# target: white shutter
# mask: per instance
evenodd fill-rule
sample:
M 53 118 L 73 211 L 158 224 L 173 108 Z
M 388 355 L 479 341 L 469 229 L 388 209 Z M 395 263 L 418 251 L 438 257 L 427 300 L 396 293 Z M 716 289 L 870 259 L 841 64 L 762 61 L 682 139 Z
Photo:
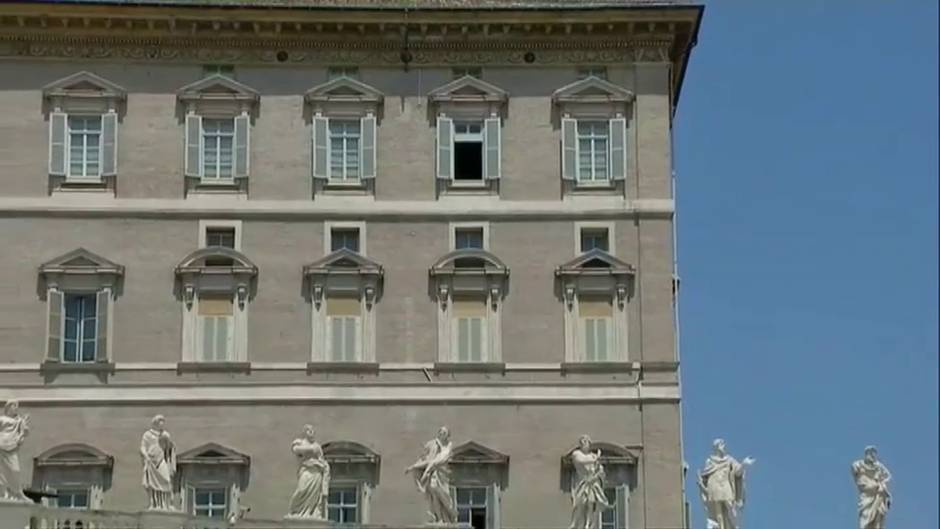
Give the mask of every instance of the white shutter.
M 577 131 L 577 120 L 570 118 L 562 118 L 561 123 L 562 127 L 562 178 L 566 180 L 575 180 L 577 176 L 578 150 Z
M 487 529 L 500 529 L 501 525 L 500 500 L 500 489 L 498 484 L 494 483 L 487 486 L 487 506 L 486 517 L 487 515 L 486 526 Z
M 439 116 L 437 120 L 437 178 L 444 179 L 453 179 L 453 120 L 443 116 Z
M 107 288 L 97 292 L 96 303 L 96 361 L 101 362 L 107 362 L 109 357 L 107 348 L 108 346 L 108 334 L 111 290 Z
M 187 114 L 185 120 L 185 140 L 186 144 L 185 155 L 185 167 L 184 172 L 186 176 L 195 177 L 201 177 L 203 173 L 202 126 L 202 117 L 195 114 Z
M 111 111 L 102 115 L 102 137 L 100 145 L 101 149 L 101 153 L 100 157 L 101 163 L 101 176 L 112 176 L 116 174 L 117 156 L 117 133 L 118 121 L 116 112 Z
M 616 516 L 616 529 L 629 529 L 629 492 L 627 484 L 623 484 L 616 488 L 616 496 L 615 500 Z
M 60 112 L 52 112 L 49 116 L 49 175 L 66 176 L 67 172 L 67 114 Z
M 313 151 L 312 156 L 313 178 L 327 179 L 329 175 L 329 132 L 328 119 L 320 116 L 313 117 L 312 138 Z
M 240 514 L 240 502 L 241 492 L 239 486 L 233 483 L 229 488 L 228 509 L 227 517 L 230 522 L 234 522 L 237 521 Z
M 370 115 L 362 118 L 360 123 L 361 137 L 360 145 L 361 147 L 360 157 L 361 179 L 374 178 L 376 175 L 376 118 Z
M 60 361 L 64 321 L 63 306 L 64 297 L 63 293 L 57 290 L 51 289 L 47 292 L 47 340 L 46 361 L 55 362 Z
M 358 522 L 361 524 L 365 524 L 371 521 L 370 505 L 372 492 L 372 487 L 369 483 L 361 482 L 359 488 L 359 513 Z
M 485 166 L 484 164 L 485 178 L 490 179 L 497 179 L 501 177 L 501 120 L 498 118 L 489 118 L 484 121 Z
M 249 173 L 250 153 L 250 118 L 247 113 L 243 113 L 234 118 L 234 176 L 237 178 L 243 178 L 248 177 Z
M 611 178 L 614 180 L 624 180 L 626 176 L 626 169 L 627 165 L 626 156 L 627 149 L 626 142 L 626 119 L 622 118 L 610 119 L 610 162 Z

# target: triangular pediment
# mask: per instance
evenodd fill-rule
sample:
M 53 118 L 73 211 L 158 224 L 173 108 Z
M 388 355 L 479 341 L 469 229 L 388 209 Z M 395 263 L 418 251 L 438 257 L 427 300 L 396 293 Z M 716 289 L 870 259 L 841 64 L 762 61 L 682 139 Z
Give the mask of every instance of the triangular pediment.
M 42 91 L 46 97 L 55 96 L 88 96 L 111 97 L 123 99 L 126 95 L 126 90 L 120 86 L 91 72 L 81 71 L 50 83 L 43 87 Z
M 634 266 L 623 261 L 600 249 L 596 248 L 582 254 L 558 267 L 558 273 L 572 273 L 582 271 L 590 271 L 594 270 L 612 273 L 617 273 L 632 274 L 634 271 Z
M 473 441 L 468 441 L 456 447 L 453 451 L 452 460 L 455 463 L 478 463 L 501 464 L 507 464 L 509 460 L 509 456 L 498 451 Z
M 305 266 L 304 271 L 305 275 L 330 270 L 344 270 L 355 271 L 360 273 L 367 272 L 382 274 L 382 265 L 375 261 L 367 257 L 346 248 L 341 248 L 316 261 Z
M 376 103 L 383 100 L 384 94 L 376 88 L 360 81 L 349 77 L 343 76 L 313 87 L 305 93 L 305 98 L 309 101 L 317 100 L 322 101 L 336 100 L 341 101 L 372 102 Z
M 199 446 L 182 453 L 177 457 L 181 463 L 220 462 L 235 464 L 249 464 L 250 457 L 233 449 L 217 443 L 211 442 Z
M 428 97 L 433 101 L 505 101 L 509 95 L 506 91 L 499 87 L 472 76 L 468 75 L 457 79 L 437 88 L 428 93 Z
M 93 271 L 103 273 L 110 273 L 123 274 L 124 267 L 90 251 L 84 248 L 78 248 L 46 262 L 40 266 L 40 272 L 85 271 Z
M 628 102 L 633 100 L 634 94 L 629 90 L 603 79 L 594 76 L 590 76 L 565 86 L 555 91 L 552 97 L 554 102 Z
M 214 74 L 178 89 L 178 94 L 181 99 L 192 99 L 213 98 L 247 100 L 255 100 L 259 97 L 259 93 L 250 87 L 231 78 L 221 74 Z

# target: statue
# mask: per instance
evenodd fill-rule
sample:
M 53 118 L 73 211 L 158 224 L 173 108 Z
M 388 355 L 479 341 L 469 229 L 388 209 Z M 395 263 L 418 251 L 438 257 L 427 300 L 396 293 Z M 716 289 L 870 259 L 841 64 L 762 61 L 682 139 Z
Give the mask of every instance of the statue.
M 699 472 L 698 483 L 702 499 L 706 509 L 708 529 L 736 529 L 740 527 L 737 520 L 738 511 L 744 507 L 744 477 L 745 467 L 755 463 L 754 459 L 747 457 L 740 463 L 725 452 L 725 441 L 717 438 L 713 443 L 713 453 L 707 460 L 704 469 Z
M 429 506 L 428 514 L 431 524 L 439 525 L 446 524 L 457 524 L 457 514 L 456 505 L 450 489 L 450 473 L 448 464 L 452 454 L 452 447 L 449 430 L 445 427 L 441 427 L 436 437 L 425 444 L 425 451 L 423 456 L 416 462 L 406 469 L 406 473 L 413 472 L 418 491 L 424 494 Z
M 29 431 L 28 416 L 19 414 L 19 405 L 17 400 L 9 400 L 4 407 L 4 413 L 0 418 L 0 501 L 30 502 L 29 498 L 24 495 L 20 478 L 19 449 Z
M 579 439 L 578 446 L 571 454 L 571 461 L 574 468 L 577 482 L 573 484 L 571 492 L 572 502 L 572 514 L 569 529 L 598 529 L 602 511 L 613 507 L 607 500 L 604 490 L 605 472 L 603 466 L 600 462 L 601 450 L 590 452 L 592 443 L 590 437 L 583 434 Z
M 302 437 L 293 440 L 291 444 L 291 451 L 297 457 L 299 462 L 297 486 L 290 499 L 289 510 L 287 518 L 297 518 L 321 520 L 327 520 L 327 506 L 330 477 L 330 466 L 324 456 L 322 448 L 315 440 L 315 430 L 312 425 L 308 424 L 303 427 Z
M 143 470 L 142 484 L 148 496 L 148 510 L 169 511 L 180 511 L 174 500 L 174 477 L 177 471 L 175 446 L 171 439 L 170 434 L 165 429 L 165 416 L 156 414 L 151 421 L 151 428 L 144 432 L 141 440 L 140 453 L 142 458 Z
M 891 501 L 888 485 L 891 475 L 887 468 L 877 459 L 877 449 L 873 446 L 869 446 L 864 449 L 864 458 L 852 463 L 852 472 L 855 483 L 859 491 L 859 500 L 858 504 L 860 529 L 884 529 L 886 515 L 890 507 Z

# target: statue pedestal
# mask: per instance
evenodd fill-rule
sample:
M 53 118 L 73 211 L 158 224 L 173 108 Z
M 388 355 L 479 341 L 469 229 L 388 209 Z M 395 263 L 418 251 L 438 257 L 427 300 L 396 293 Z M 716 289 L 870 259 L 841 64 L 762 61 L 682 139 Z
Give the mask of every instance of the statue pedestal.
M 26 529 L 30 527 L 30 521 L 34 505 L 33 503 L 11 501 L 7 500 L 0 500 L 0 508 L 2 508 L 2 519 L 4 523 L 4 527 L 8 526 L 12 529 Z
M 192 517 L 184 513 L 178 512 L 149 510 L 138 513 L 139 521 L 139 527 L 143 529 L 172 529 L 186 527 L 188 522 L 192 522 Z
M 298 528 L 309 529 L 330 528 L 336 525 L 328 520 L 313 518 L 296 517 L 288 515 L 282 519 L 280 526 L 286 528 Z

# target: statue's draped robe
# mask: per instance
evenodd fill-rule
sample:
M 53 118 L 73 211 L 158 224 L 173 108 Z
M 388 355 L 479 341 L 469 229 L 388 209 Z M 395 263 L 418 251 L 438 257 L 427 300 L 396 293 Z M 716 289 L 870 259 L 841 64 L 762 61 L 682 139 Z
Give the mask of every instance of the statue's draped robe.
M 575 449 L 570 456 L 575 470 L 576 480 L 572 487 L 572 516 L 570 529 L 592 529 L 598 525 L 599 517 L 595 514 L 604 509 L 611 508 L 604 492 L 604 470 L 596 453 L 585 453 L 580 449 Z
M 294 518 L 309 518 L 323 520 L 327 518 L 327 503 L 329 492 L 330 470 L 329 464 L 324 457 L 322 449 L 318 443 L 303 439 L 295 439 L 291 446 L 292 451 L 300 460 L 298 471 L 298 480 L 296 488 L 290 499 L 288 516 Z
M 718 529 L 737 529 L 737 508 L 744 503 L 744 482 L 743 478 L 744 470 L 742 465 L 732 457 L 727 455 L 722 456 L 712 455 L 707 460 L 704 468 L 700 473 L 700 480 L 704 485 L 701 491 L 703 501 L 706 506 L 708 518 L 716 524 Z
M 429 505 L 428 513 L 432 523 L 457 523 L 457 512 L 455 502 L 450 490 L 450 473 L 448 463 L 451 453 L 451 444 L 444 445 L 438 439 L 434 439 L 425 444 L 425 453 L 413 470 L 417 488 L 424 494 Z M 425 476 L 425 470 L 428 464 L 437 461 L 432 468 Z
M 5 415 L 0 415 L 0 498 L 9 500 L 30 501 L 23 495 L 20 477 L 20 465 L 18 455 L 19 448 L 23 438 L 26 434 L 26 425 L 22 416 L 12 417 Z
M 150 429 L 143 434 L 141 442 L 141 454 L 143 458 L 143 469 L 142 484 L 149 496 L 149 509 L 158 510 L 177 510 L 172 500 L 173 494 L 173 476 L 176 471 L 176 454 L 168 433 Z
M 883 529 L 885 517 L 890 506 L 891 498 L 886 486 L 886 481 L 891 476 L 885 466 L 876 461 L 872 465 L 862 460 L 854 463 L 852 469 L 854 478 L 859 491 L 859 500 L 858 505 L 860 529 Z

